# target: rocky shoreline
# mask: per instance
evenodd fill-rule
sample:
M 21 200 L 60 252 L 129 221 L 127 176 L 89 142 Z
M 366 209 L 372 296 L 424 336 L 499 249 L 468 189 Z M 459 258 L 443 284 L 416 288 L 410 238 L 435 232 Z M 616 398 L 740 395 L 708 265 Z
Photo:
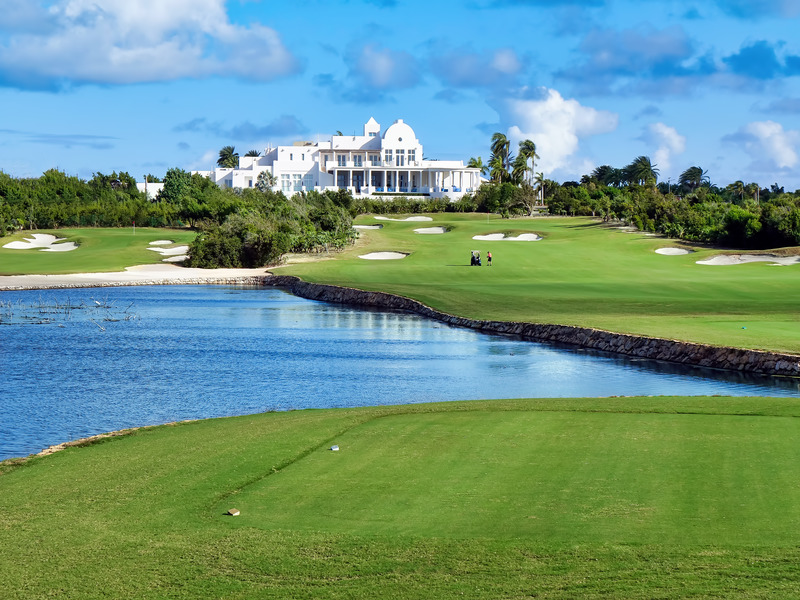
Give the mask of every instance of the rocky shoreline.
M 530 340 L 566 344 L 605 352 L 694 366 L 774 376 L 800 377 L 800 355 L 717 346 L 612 332 L 592 328 L 536 323 L 475 320 L 448 314 L 431 308 L 415 300 L 382 292 L 373 292 L 333 285 L 308 283 L 294 276 L 274 275 L 266 272 L 262 274 L 189 277 L 151 278 L 117 281 L 108 280 L 26 284 L 0 286 L 0 290 L 57 289 L 143 285 L 233 285 L 281 287 L 302 298 L 349 305 L 407 311 L 456 326 L 492 333 L 512 335 Z
M 665 361 L 687 365 L 775 376 L 800 377 L 800 356 L 780 353 L 708 345 L 675 340 L 616 333 L 592 328 L 535 323 L 473 320 L 440 312 L 414 300 L 381 292 L 372 292 L 330 285 L 309 283 L 292 276 L 273 276 L 265 277 L 265 285 L 282 287 L 303 298 L 359 306 L 379 307 L 412 312 L 453 325 L 493 333 L 513 335 L 534 341 L 561 343 L 634 357 Z

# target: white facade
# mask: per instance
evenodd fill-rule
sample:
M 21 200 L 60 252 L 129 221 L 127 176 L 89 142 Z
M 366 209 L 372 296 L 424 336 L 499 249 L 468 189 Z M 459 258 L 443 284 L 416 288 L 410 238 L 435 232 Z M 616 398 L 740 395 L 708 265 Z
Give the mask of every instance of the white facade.
M 476 191 L 481 182 L 479 169 L 465 167 L 462 161 L 423 160 L 423 148 L 411 127 L 399 119 L 381 135 L 380 125 L 371 117 L 360 136 L 332 136 L 329 142 L 296 142 L 292 145 L 266 149 L 261 157 L 239 157 L 239 168 L 217 168 L 213 171 L 196 171 L 223 187 L 242 188 L 255 187 L 260 173 L 269 172 L 277 179 L 274 188 L 290 195 L 296 192 L 349 189 L 354 196 L 390 197 L 400 195 L 422 195 L 435 198 L 448 197 L 455 200 L 467 193 Z

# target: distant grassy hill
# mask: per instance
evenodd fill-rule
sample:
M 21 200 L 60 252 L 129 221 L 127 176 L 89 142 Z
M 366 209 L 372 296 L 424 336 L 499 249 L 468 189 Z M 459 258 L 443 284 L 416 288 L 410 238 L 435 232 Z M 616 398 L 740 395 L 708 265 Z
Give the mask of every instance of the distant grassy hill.
M 767 398 L 610 398 L 492 401 L 274 413 L 157 427 L 89 446 L 72 448 L 16 466 L 0 465 L 0 576 L 4 598 L 524 598 L 784 598 L 800 596 L 800 445 L 800 400 Z M 239 517 L 224 516 L 231 507 L 242 511 Z
M 159 263 L 164 257 L 160 254 L 146 249 L 151 241 L 168 239 L 178 244 L 187 245 L 195 238 L 196 232 L 182 229 L 138 228 L 106 228 L 75 228 L 66 229 L 26 231 L 0 238 L 0 275 L 41 274 L 58 274 L 91 272 L 122 271 L 126 267 L 142 264 Z M 9 249 L 2 246 L 14 241 L 21 241 L 35 233 L 50 234 L 78 244 L 79 248 L 66 252 L 44 252 L 34 249 Z
M 654 253 L 657 248 L 686 244 L 609 227 L 597 221 L 585 218 L 500 219 L 483 215 L 441 213 L 428 223 L 383 221 L 383 230 L 364 230 L 358 246 L 329 262 L 289 265 L 279 272 L 297 275 L 308 281 L 328 283 L 406 295 L 442 311 L 472 318 L 577 325 L 629 333 L 737 347 L 800 353 L 800 265 L 774 266 L 764 263 L 724 266 L 697 265 L 696 261 L 720 254 L 719 250 L 703 248 L 684 256 L 667 256 Z M 535 242 L 499 241 L 475 241 L 473 235 L 536 232 L 545 239 Z M 397 251 L 411 253 L 403 260 L 363 260 L 357 256 L 369 251 Z M 493 252 L 493 267 L 469 267 L 469 256 L 472 249 Z M 413 229 L 435 226 L 448 227 L 446 234 L 416 234 Z M 356 223 L 380 223 L 372 217 L 361 216 Z M 782 249 L 781 253 L 793 253 L 797 249 Z

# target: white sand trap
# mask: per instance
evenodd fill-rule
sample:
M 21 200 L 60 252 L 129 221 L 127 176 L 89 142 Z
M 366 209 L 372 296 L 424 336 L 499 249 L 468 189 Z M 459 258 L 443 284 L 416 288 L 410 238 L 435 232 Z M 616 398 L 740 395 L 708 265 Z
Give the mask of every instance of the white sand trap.
M 173 256 L 186 254 L 189 248 L 187 245 L 183 245 L 170 248 L 153 247 L 149 247 L 146 249 L 160 253 L 163 256 Z
M 379 224 L 374 224 L 376 225 L 354 225 L 353 228 L 359 230 L 378 230 L 383 228 L 383 225 Z
M 756 262 L 766 262 L 775 265 L 779 265 L 786 266 L 800 263 L 800 256 L 792 256 L 780 257 L 775 255 L 765 254 L 753 255 L 751 254 L 733 255 L 718 255 L 706 260 L 696 261 L 697 264 L 718 266 L 723 265 L 732 265 Z
M 370 260 L 391 260 L 402 259 L 409 255 L 405 253 L 395 252 L 373 252 L 364 255 L 360 255 L 359 258 Z
M 660 248 L 655 250 L 655 253 L 663 255 L 685 255 L 690 253 L 690 251 L 682 248 L 667 247 L 665 248 Z
M 414 229 L 414 232 L 420 234 L 442 234 L 447 232 L 446 227 L 431 227 L 425 228 Z
M 41 251 L 68 251 L 76 249 L 78 246 L 73 242 L 69 242 L 62 244 L 55 243 L 60 242 L 66 238 L 59 238 L 50 234 L 33 234 L 28 238 L 24 238 L 25 241 L 15 241 L 6 244 L 2 247 L 12 249 L 37 249 Z
M 428 222 L 434 220 L 430 217 L 422 216 L 413 216 L 402 219 L 390 218 L 388 217 L 378 216 L 373 217 L 377 220 L 392 221 L 409 222 Z
M 175 243 L 171 240 L 157 240 L 150 242 L 150 245 L 158 246 L 159 245 L 169 245 Z
M 47 252 L 58 252 L 71 251 L 77 249 L 78 245 L 74 242 L 67 242 L 63 243 L 54 244 L 50 246 L 45 248 L 41 248 L 40 251 Z
M 181 255 L 173 256 L 163 259 L 162 262 L 174 263 L 181 262 L 187 259 L 188 259 L 188 255 L 184 254 Z
M 493 233 L 495 234 L 479 235 L 473 236 L 472 239 L 482 241 L 540 241 L 542 237 L 534 233 L 526 233 L 513 237 L 508 237 L 502 233 Z

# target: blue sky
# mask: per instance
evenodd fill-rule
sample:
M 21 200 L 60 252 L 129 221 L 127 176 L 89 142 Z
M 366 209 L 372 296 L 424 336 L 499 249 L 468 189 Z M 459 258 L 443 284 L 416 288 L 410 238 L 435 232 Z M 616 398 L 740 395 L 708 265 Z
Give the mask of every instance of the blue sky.
M 792 192 L 800 186 L 800 0 L 672 0 L 466 0 L 460 1 L 372 0 L 0 0 L 0 169 L 15 176 L 37 176 L 50 167 L 83 177 L 124 169 L 139 179 L 145 173 L 163 175 L 168 168 L 210 169 L 222 145 L 234 145 L 239 153 L 300 139 L 325 139 L 337 130 L 358 133 L 371 115 L 385 128 L 400 117 L 414 128 L 429 158 L 488 160 L 490 134 L 500 130 L 514 140 L 533 139 L 541 156 L 536 169 L 559 181 L 577 179 L 602 163 L 622 167 L 641 154 L 650 156 L 665 182 L 695 164 L 707 170 L 712 182 L 721 186 L 736 180 L 781 185 Z

